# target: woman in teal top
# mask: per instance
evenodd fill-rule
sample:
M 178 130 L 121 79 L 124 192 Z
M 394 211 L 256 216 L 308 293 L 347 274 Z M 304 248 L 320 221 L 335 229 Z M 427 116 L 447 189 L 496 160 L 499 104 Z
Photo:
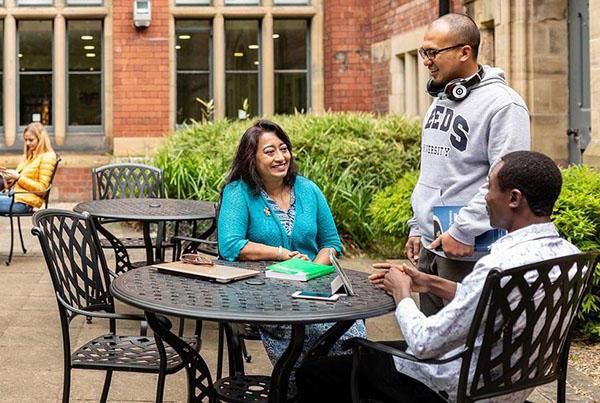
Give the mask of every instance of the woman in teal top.
M 333 249 L 335 254 L 341 254 L 341 244 L 331 212 L 323 194 L 314 182 L 299 175 L 293 156 L 291 141 L 281 127 L 271 121 L 260 120 L 248 129 L 242 137 L 222 194 L 218 225 L 218 237 L 219 253 L 225 260 L 283 260 L 298 258 L 329 265 L 329 251 Z M 291 337 L 291 326 L 261 326 L 261 337 L 272 363 L 277 361 L 287 346 Z M 305 341 L 305 350 L 312 345 L 321 334 L 329 328 L 330 323 L 307 326 Z M 341 340 L 351 337 L 366 337 L 366 331 L 363 321 L 354 324 Z M 333 349 L 339 351 L 339 344 Z

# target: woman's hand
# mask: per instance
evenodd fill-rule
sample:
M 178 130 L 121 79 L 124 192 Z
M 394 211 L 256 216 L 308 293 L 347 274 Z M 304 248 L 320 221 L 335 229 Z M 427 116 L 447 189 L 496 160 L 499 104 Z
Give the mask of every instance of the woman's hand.
M 6 169 L 2 171 L 2 175 L 4 179 L 7 183 L 13 183 L 17 181 L 19 179 L 20 175 L 16 170 L 10 169 Z
M 289 255 L 289 257 L 288 259 L 294 258 L 298 258 L 302 260 L 309 261 L 310 261 L 310 259 L 307 255 L 303 254 L 298 251 L 287 251 Z

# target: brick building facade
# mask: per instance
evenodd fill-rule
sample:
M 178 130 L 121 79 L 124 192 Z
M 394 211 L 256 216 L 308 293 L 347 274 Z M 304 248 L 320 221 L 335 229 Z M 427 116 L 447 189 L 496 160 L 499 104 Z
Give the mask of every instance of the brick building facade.
M 439 0 L 152 0 L 152 24 L 146 29 L 134 28 L 132 2 L 101 0 L 4 0 L 0 7 L 3 38 L 3 102 L 0 158 L 3 166 L 16 166 L 22 147 L 21 132 L 24 120 L 48 114 L 48 99 L 52 100 L 48 125 L 63 160 L 55 187 L 58 199 L 79 201 L 91 198 L 91 168 L 119 158 L 146 157 L 186 118 L 198 118 L 199 108 L 193 98 L 214 99 L 214 116 L 235 118 L 241 99 L 250 100 L 250 111 L 267 116 L 295 109 L 315 112 L 348 110 L 423 115 L 431 100 L 423 89 L 428 75 L 416 53 L 428 23 L 437 17 Z M 495 2 L 484 0 L 452 0 L 450 10 L 469 13 L 482 29 L 481 61 L 503 67 L 512 86 L 523 96 L 531 110 L 534 148 L 565 162 L 567 158 L 565 131 L 569 125 L 568 106 L 568 40 L 567 35 L 568 1 L 537 2 L 530 0 Z M 93 34 L 102 38 L 95 46 L 101 49 L 101 64 L 89 68 L 102 76 L 85 92 L 77 92 L 69 83 L 89 70 L 73 68 L 85 58 L 73 54 L 83 26 L 96 23 L 100 28 Z M 26 64 L 27 33 L 44 31 L 36 21 L 51 21 L 47 33 L 51 41 L 51 66 L 46 69 Z M 28 75 L 53 78 L 43 103 L 27 91 Z M 594 87 L 599 69 L 596 58 L 591 56 L 591 123 L 598 123 L 600 92 Z M 600 38 L 593 16 L 600 13 L 600 6 L 590 1 L 590 42 L 593 50 Z M 600 166 L 600 144 L 593 136 L 584 160 Z M 99 108 L 90 121 L 75 115 Z M 77 109 L 77 101 L 89 106 Z

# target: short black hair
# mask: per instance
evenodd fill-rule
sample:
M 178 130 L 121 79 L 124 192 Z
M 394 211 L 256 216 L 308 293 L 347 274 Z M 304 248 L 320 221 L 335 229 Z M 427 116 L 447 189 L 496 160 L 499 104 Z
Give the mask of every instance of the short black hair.
M 533 214 L 537 216 L 550 216 L 553 210 L 554 204 L 558 198 L 562 187 L 562 178 L 560 170 L 551 158 L 539 152 L 527 151 L 516 151 L 504 155 L 501 159 L 504 163 L 497 173 L 498 183 L 501 190 L 504 191 L 512 189 L 518 189 L 524 195 Z
M 444 21 L 450 28 L 450 30 L 456 38 L 457 42 L 469 45 L 472 49 L 474 59 L 477 59 L 480 42 L 480 32 L 474 20 L 469 16 L 465 14 L 455 13 L 450 13 L 441 17 L 436 21 Z
M 228 176 L 225 182 L 225 185 L 236 180 L 242 179 L 248 184 L 254 194 L 259 194 L 264 186 L 256 168 L 256 154 L 260 135 L 264 133 L 274 133 L 287 147 L 290 154 L 290 160 L 287 174 L 284 178 L 284 184 L 288 186 L 292 186 L 298 173 L 298 169 L 293 156 L 292 145 L 289 137 L 279 125 L 271 121 L 262 119 L 257 121 L 250 127 L 246 130 L 241 139 Z

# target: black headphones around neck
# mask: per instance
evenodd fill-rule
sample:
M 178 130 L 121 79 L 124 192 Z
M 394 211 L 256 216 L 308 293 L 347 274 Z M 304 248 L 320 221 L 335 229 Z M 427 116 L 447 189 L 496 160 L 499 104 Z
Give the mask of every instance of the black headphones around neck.
M 477 84 L 480 83 L 484 76 L 483 66 L 479 65 L 478 72 L 468 80 L 463 78 L 455 79 L 444 85 L 435 85 L 432 79 L 430 78 L 427 84 L 427 92 L 434 97 L 438 97 L 441 93 L 445 94 L 447 98 L 453 101 L 459 102 L 465 99 L 469 94 L 472 87 Z

